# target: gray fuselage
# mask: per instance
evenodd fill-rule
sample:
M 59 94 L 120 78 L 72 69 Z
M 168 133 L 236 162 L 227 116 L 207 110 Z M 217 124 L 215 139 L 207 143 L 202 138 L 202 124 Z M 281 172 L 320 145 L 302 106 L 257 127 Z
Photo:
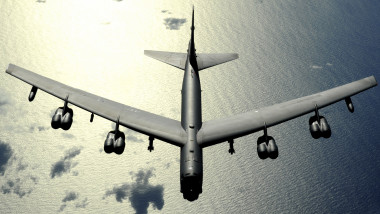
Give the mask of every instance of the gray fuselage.
M 197 142 L 197 131 L 201 128 L 202 124 L 201 99 L 201 89 L 194 44 L 194 29 L 192 26 L 192 32 L 191 39 L 189 43 L 188 54 L 186 62 L 182 88 L 181 119 L 181 124 L 187 135 L 187 141 L 185 146 L 181 147 L 180 173 L 181 187 L 181 191 L 183 194 L 184 198 L 190 201 L 196 200 L 202 191 L 203 168 L 202 157 L 202 151 Z

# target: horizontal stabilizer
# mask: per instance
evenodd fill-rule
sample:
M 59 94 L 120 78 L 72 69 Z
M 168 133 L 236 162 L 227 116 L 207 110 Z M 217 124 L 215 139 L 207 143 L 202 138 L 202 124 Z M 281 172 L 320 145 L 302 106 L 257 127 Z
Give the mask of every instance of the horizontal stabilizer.
M 198 67 L 199 71 L 213 66 L 227 62 L 238 58 L 238 54 L 236 53 L 201 53 L 197 54 L 197 59 Z
M 184 70 L 185 68 L 186 59 L 187 55 L 186 53 L 168 52 L 162 51 L 144 50 L 144 53 L 145 55 L 150 57 L 168 64 L 181 69 Z

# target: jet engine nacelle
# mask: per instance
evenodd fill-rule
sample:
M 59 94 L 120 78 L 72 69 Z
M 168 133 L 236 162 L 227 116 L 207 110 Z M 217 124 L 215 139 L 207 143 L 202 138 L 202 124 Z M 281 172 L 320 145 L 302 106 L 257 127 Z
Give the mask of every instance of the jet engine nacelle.
M 106 153 L 110 153 L 114 152 L 119 155 L 123 153 L 125 148 L 125 135 L 123 132 L 113 130 L 115 131 L 110 131 L 107 136 L 104 145 L 104 150 Z
M 52 118 L 51 125 L 52 128 L 56 129 L 61 128 L 64 130 L 69 130 L 72 124 L 73 120 L 73 110 L 70 108 L 66 107 L 65 112 L 64 111 L 64 107 L 59 107 L 56 111 Z
M 331 129 L 326 119 L 322 116 L 320 116 L 319 120 L 319 124 L 316 116 L 312 116 L 309 120 L 310 132 L 313 138 L 316 139 L 320 138 L 321 136 L 325 138 L 329 138 L 331 135 Z
M 269 157 L 272 159 L 276 159 L 278 156 L 278 148 L 274 139 L 272 136 L 268 136 L 262 135 L 264 136 L 259 137 L 257 141 L 257 152 L 260 159 L 265 159 Z

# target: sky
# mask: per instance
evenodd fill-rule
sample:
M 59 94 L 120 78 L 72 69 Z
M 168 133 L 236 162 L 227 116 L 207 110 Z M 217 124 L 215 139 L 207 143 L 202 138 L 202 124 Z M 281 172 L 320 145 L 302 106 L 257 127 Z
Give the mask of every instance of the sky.
M 56 0 L 22 1 L 1 0 L 0 5 L 0 22 L 2 27 L 0 37 L 0 68 L 4 71 L 12 63 L 57 81 L 124 104 L 180 121 L 180 92 L 183 75 L 182 71 L 144 56 L 143 50 L 186 52 L 190 32 L 191 8 L 195 5 L 195 43 L 197 52 L 238 53 L 239 59 L 201 72 L 203 118 L 205 121 L 240 113 L 318 92 L 372 75 L 377 78 L 380 59 L 379 4 L 371 1 L 327 1 L 313 2 L 256 0 L 233 3 L 226 1 L 189 1 L 183 2 L 166 0 L 154 1 L 74 0 L 60 1 Z M 107 154 L 102 150 L 106 134 L 116 125 L 96 115 L 93 123 L 89 123 L 90 113 L 74 106 L 74 123 L 69 131 L 55 130 L 50 127 L 51 118 L 57 108 L 63 105 L 63 101 L 39 90 L 34 101 L 30 103 L 27 99 L 31 86 L 3 72 L 0 76 L 0 213 L 7 213 L 156 213 L 279 213 L 377 213 L 380 208 L 380 186 L 377 179 L 380 175 L 379 144 L 379 86 L 352 97 L 356 113 L 350 114 L 342 101 L 319 112 L 326 117 L 333 131 L 332 138 L 315 140 L 310 135 L 307 124 L 310 114 L 269 129 L 268 133 L 276 139 L 281 153 L 276 160 L 260 160 L 256 153 L 256 140 L 263 133 L 257 133 L 235 140 L 236 155 L 229 155 L 227 143 L 204 149 L 204 169 L 203 192 L 197 201 L 190 202 L 181 198 L 179 178 L 179 149 L 156 139 L 154 152 L 147 151 L 148 137 L 122 127 L 127 139 L 124 155 Z

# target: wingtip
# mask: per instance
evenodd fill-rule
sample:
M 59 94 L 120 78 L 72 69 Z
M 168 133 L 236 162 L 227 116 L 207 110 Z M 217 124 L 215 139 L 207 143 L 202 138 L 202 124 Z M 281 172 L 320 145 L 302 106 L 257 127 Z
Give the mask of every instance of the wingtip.
M 144 50 L 144 55 L 149 56 L 155 51 L 152 50 Z
M 374 86 L 377 86 L 378 84 L 376 79 L 373 75 L 372 78 L 373 76 Z
M 12 74 L 13 70 L 13 69 L 15 66 L 15 65 L 10 63 L 8 66 L 7 70 L 6 68 L 6 73 L 11 74 Z

